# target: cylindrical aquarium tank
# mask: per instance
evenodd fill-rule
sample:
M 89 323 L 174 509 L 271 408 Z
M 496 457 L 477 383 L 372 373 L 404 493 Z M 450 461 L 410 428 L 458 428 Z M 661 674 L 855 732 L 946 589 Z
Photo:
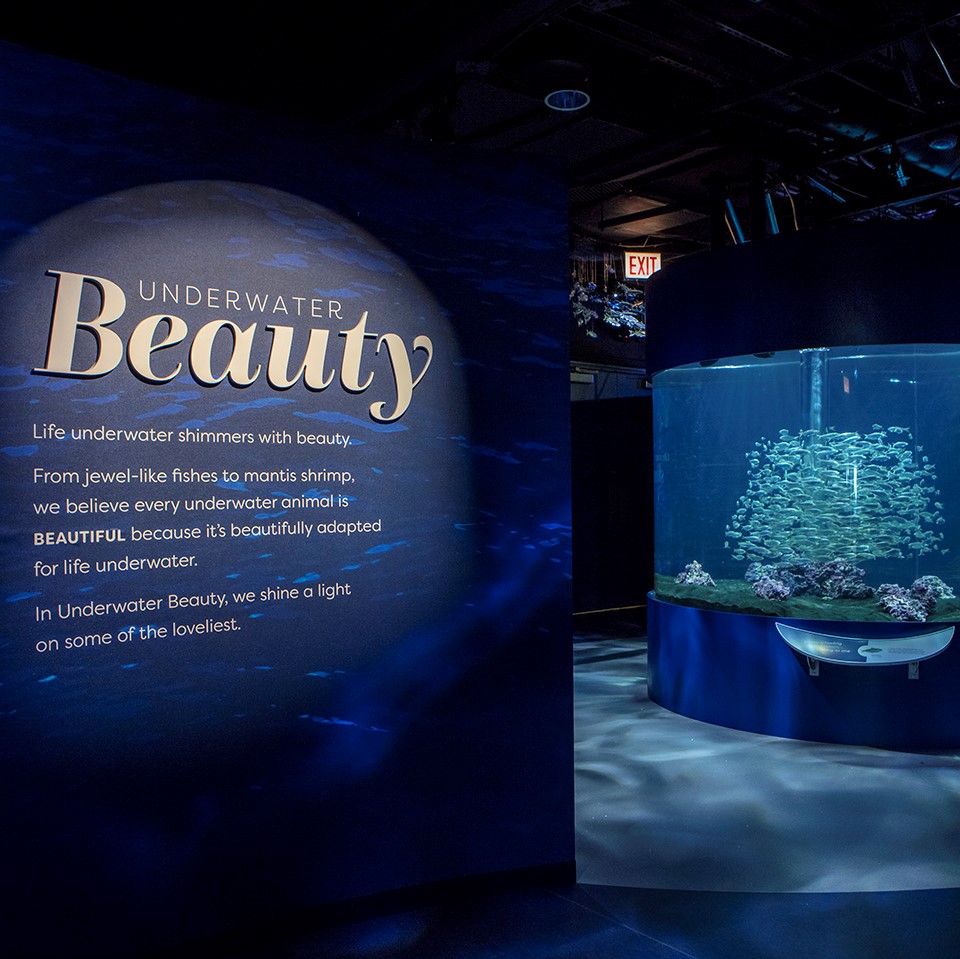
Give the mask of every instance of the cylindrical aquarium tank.
M 960 591 L 960 515 L 960 455 L 960 348 L 953 345 L 905 345 L 817 348 L 735 357 L 671 368 L 656 375 L 654 404 L 656 525 L 655 564 L 657 597 L 677 603 L 735 612 L 810 619 L 868 621 L 951 621 L 960 617 L 954 586 Z
M 795 237 L 689 259 L 671 277 L 665 269 L 648 295 L 648 328 L 664 332 L 651 342 L 654 407 L 655 587 L 649 606 L 650 693 L 655 702 L 695 718 L 754 731 L 799 738 L 903 748 L 935 748 L 960 744 L 960 639 L 953 641 L 960 606 L 960 346 L 951 342 L 957 282 L 954 269 L 937 273 L 934 254 L 910 277 L 887 275 L 883 263 L 905 243 L 928 243 L 942 256 L 943 234 L 865 230 L 853 244 L 848 233 Z M 894 339 L 908 330 L 916 335 L 907 343 Z M 938 304 L 918 317 L 917 304 Z

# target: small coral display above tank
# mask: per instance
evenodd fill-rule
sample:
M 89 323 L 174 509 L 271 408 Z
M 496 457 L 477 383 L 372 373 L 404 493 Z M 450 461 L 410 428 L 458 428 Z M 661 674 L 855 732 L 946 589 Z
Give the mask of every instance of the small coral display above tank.
M 656 593 L 662 600 L 734 611 L 804 618 L 920 621 L 960 618 L 954 585 L 960 585 L 960 569 L 950 546 L 957 522 L 950 505 L 960 503 L 960 350 L 955 346 L 910 345 L 802 350 L 710 361 L 667 370 L 654 377 L 656 565 Z

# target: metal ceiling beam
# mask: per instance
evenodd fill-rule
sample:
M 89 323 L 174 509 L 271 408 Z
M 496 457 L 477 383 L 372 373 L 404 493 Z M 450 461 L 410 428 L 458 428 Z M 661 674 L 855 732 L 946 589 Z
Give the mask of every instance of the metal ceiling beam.
M 686 211 L 687 207 L 679 203 L 672 203 L 637 212 L 600 220 L 598 225 L 600 229 L 604 229 L 655 218 L 661 216 Z
M 941 197 L 960 194 L 960 183 L 954 182 L 949 186 L 933 190 L 928 187 L 919 189 L 914 192 L 900 195 L 892 194 L 880 201 L 873 201 L 867 204 L 863 204 L 855 208 L 845 210 L 840 214 L 831 218 L 829 222 L 843 221 L 873 213 L 879 213 L 886 209 L 894 209 L 918 204 Z M 960 196 L 956 197 L 960 204 Z
M 775 83 L 758 90 L 748 91 L 724 103 L 714 106 L 711 112 L 718 113 L 734 110 L 748 103 L 808 82 L 828 73 L 833 73 L 852 63 L 870 56 L 887 47 L 905 40 L 922 34 L 927 30 L 946 24 L 960 17 L 960 11 L 954 6 L 949 14 L 940 16 L 933 22 L 929 22 L 912 29 L 892 31 L 889 35 L 874 40 L 869 44 L 829 58 L 821 63 L 794 72 Z
M 836 136 L 845 140 L 842 145 L 832 150 L 824 151 L 818 165 L 827 166 L 837 162 L 854 158 L 878 150 L 899 145 L 946 129 L 960 126 L 960 107 L 952 105 L 949 110 L 928 114 L 909 126 L 902 126 L 885 134 L 876 134 L 867 140 L 848 137 L 840 131 L 836 131 Z
M 850 64 L 871 56 L 891 45 L 919 35 L 960 18 L 960 7 L 938 4 L 939 13 L 924 25 L 902 29 L 888 28 L 886 34 L 868 43 L 847 49 L 799 70 L 793 70 L 772 83 L 752 87 L 702 109 L 693 117 L 685 116 L 680 123 L 667 122 L 657 127 L 653 114 L 646 114 L 643 128 L 631 126 L 646 141 L 640 155 L 650 155 L 659 146 L 669 145 L 676 149 L 677 145 L 694 140 L 704 141 L 708 136 L 711 119 L 726 113 L 731 113 L 751 103 L 785 92 L 824 75 L 835 73 Z M 631 173 L 622 167 L 617 173 L 580 180 L 581 184 L 599 183 L 609 179 L 627 179 Z M 603 159 L 594 157 L 590 162 L 590 168 L 595 170 L 603 165 Z M 615 48 L 622 46 L 622 40 L 613 37 L 610 41 Z

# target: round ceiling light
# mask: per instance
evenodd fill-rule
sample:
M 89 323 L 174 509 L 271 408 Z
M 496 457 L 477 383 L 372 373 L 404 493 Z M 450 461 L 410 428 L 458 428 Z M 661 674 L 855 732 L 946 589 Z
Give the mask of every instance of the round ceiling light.
M 547 94 L 544 99 L 545 104 L 553 110 L 569 112 L 579 110 L 587 106 L 590 102 L 590 97 L 585 91 L 578 89 L 557 89 Z
M 551 109 L 564 112 L 570 112 L 580 110 L 587 106 L 591 100 L 588 90 L 589 72 L 583 64 L 572 60 L 554 59 L 542 63 L 539 69 L 540 75 L 541 90 L 545 91 L 544 102 Z

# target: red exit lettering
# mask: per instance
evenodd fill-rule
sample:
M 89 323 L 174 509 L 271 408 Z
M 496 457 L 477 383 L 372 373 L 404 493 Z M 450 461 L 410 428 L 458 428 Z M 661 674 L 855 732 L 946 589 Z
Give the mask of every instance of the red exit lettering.
M 625 274 L 627 278 L 647 278 L 661 268 L 661 255 L 657 253 L 633 253 L 627 252 L 625 256 Z

